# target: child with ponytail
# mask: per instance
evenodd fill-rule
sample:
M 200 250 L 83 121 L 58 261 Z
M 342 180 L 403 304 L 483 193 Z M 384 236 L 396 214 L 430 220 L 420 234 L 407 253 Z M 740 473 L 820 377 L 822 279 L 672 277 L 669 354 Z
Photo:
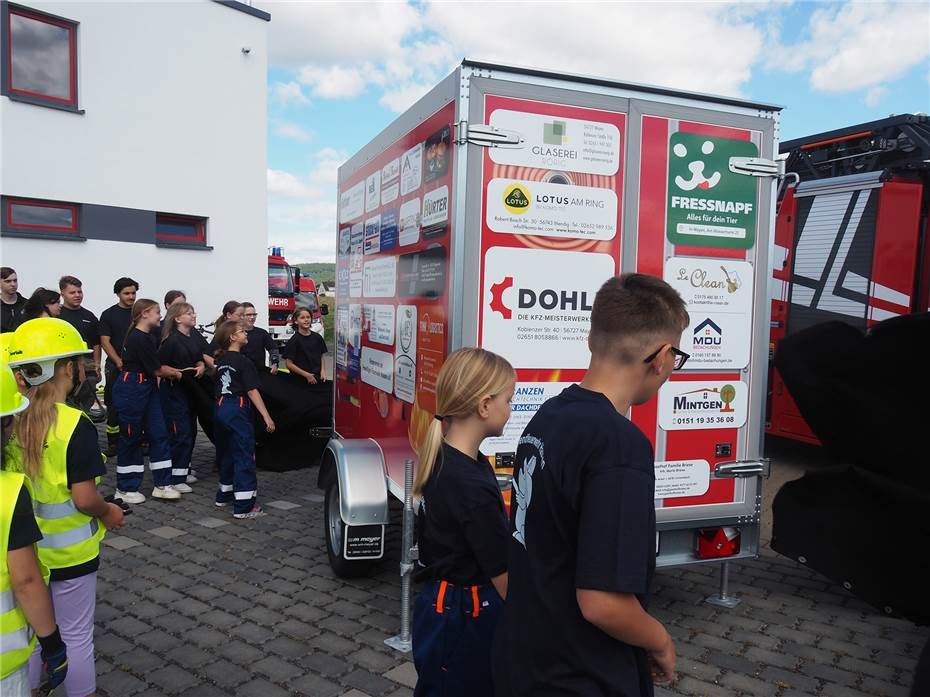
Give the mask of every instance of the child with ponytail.
M 494 695 L 491 677 L 491 643 L 507 589 L 507 560 L 509 533 L 504 504 L 493 469 L 478 447 L 485 438 L 500 436 L 510 416 L 510 404 L 515 388 L 515 370 L 499 355 L 477 348 L 464 348 L 451 354 L 439 373 L 436 390 L 437 413 L 420 448 L 413 493 L 421 499 L 418 517 L 420 578 L 428 579 L 416 600 L 414 612 L 413 650 L 418 679 L 414 694 L 419 697 Z

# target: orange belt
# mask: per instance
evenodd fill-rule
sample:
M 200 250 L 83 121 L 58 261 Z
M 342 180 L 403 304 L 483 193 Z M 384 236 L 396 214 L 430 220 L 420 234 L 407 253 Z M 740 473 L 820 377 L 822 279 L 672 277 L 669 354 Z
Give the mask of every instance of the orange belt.
M 244 397 L 240 396 L 239 399 L 239 407 L 242 408 L 245 406 Z M 218 406 L 223 404 L 224 397 L 221 396 L 218 401 Z
M 444 580 L 441 580 L 439 587 L 435 609 L 438 614 L 444 614 L 444 600 L 446 591 L 449 585 L 453 585 Z M 480 605 L 478 591 L 479 587 L 474 585 L 469 587 L 471 592 L 473 606 L 471 616 L 477 618 L 480 613 Z

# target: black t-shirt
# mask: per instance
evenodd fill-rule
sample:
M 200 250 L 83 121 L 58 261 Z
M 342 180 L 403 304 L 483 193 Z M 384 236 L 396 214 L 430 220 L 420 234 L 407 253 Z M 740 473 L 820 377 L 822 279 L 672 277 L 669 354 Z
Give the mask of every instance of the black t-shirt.
M 259 388 L 259 378 L 257 370 L 250 360 L 237 351 L 225 351 L 216 361 L 217 372 L 215 397 L 239 396 L 247 398 L 248 391 Z
M 583 618 L 576 597 L 576 588 L 634 594 L 646 609 L 655 562 L 654 464 L 652 447 L 643 433 L 613 407 L 605 395 L 573 385 L 545 403 L 525 428 L 516 453 L 511 511 L 508 594 L 504 616 L 497 632 L 494 659 L 494 674 L 499 696 L 561 695 L 627 697 L 652 696 L 653 688 L 646 652 L 616 640 Z
M 293 361 L 301 369 L 319 377 L 321 373 L 322 363 L 322 354 L 327 352 L 326 343 L 320 335 L 311 331 L 307 336 L 298 332 L 293 335 L 284 346 L 282 356 Z
M 95 315 L 84 307 L 80 307 L 74 310 L 62 306 L 60 312 L 59 318 L 66 321 L 77 329 L 86 343 L 88 348 L 91 349 L 100 343 L 99 336 L 99 324 Z
M 418 575 L 436 580 L 446 580 L 457 585 L 483 585 L 507 570 L 507 558 L 509 534 L 504 504 L 493 469 L 483 454 L 477 461 L 444 442 L 430 478 L 424 488 L 422 503 L 418 515 L 419 541 L 419 564 L 427 568 Z
M 106 474 L 105 462 L 99 448 L 96 428 L 87 416 L 82 415 L 73 432 L 66 451 L 66 467 L 68 488 L 79 482 L 91 481 Z M 78 565 L 50 570 L 50 581 L 60 581 L 74 579 L 97 571 L 99 567 L 99 556 Z
M 34 515 L 32 501 L 26 486 L 22 485 L 15 505 L 8 535 L 8 551 L 24 548 L 43 539 Z
M 108 337 L 114 349 L 121 354 L 125 339 L 131 323 L 131 308 L 123 308 L 117 303 L 103 311 L 100 317 L 98 325 L 99 336 Z
M 123 363 L 123 371 L 143 373 L 150 377 L 154 377 L 154 373 L 158 370 L 161 364 L 158 355 L 157 339 L 154 335 L 140 330 L 135 327 L 128 333 L 121 355 Z
M 241 353 L 249 359 L 259 369 L 265 368 L 265 355 L 266 351 L 270 354 L 272 364 L 277 365 L 279 357 L 277 347 L 270 335 L 264 328 L 255 327 L 247 332 L 248 341 L 246 345 L 241 348 Z
M 197 363 L 203 361 L 203 352 L 197 339 L 194 335 L 200 336 L 196 331 L 192 331 L 191 335 L 185 335 L 179 331 L 175 331 L 166 338 L 160 345 L 158 351 L 158 358 L 161 364 L 170 366 L 181 370 L 187 368 L 195 367 Z
M 15 330 L 21 320 L 22 311 L 27 299 L 17 292 L 15 303 L 9 304 L 0 300 L 0 332 L 11 332 Z

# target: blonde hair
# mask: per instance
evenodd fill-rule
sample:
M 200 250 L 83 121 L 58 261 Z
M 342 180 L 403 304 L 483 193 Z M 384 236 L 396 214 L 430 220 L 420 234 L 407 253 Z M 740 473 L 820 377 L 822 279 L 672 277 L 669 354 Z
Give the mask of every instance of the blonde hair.
M 186 302 L 179 302 L 169 307 L 167 311 L 163 325 L 161 336 L 161 342 L 163 342 L 172 334 L 178 331 L 176 321 L 178 316 L 194 309 L 192 305 Z
M 59 390 L 58 380 L 61 376 L 60 371 L 73 357 L 59 359 L 55 365 L 55 375 L 52 379 L 29 389 L 26 394 L 29 401 L 29 408 L 16 416 L 15 437 L 23 453 L 22 469 L 31 480 L 39 476 L 43 462 L 47 435 L 57 422 L 56 396 Z
M 419 462 L 414 482 L 414 494 L 419 496 L 433 472 L 437 461 L 441 456 L 441 448 L 443 436 L 441 419 L 468 417 L 474 414 L 480 400 L 486 396 L 496 396 L 509 388 L 515 380 L 515 371 L 506 359 L 494 353 L 478 348 L 462 348 L 450 354 L 439 373 L 436 388 L 436 399 L 437 417 L 430 425 L 418 452 Z

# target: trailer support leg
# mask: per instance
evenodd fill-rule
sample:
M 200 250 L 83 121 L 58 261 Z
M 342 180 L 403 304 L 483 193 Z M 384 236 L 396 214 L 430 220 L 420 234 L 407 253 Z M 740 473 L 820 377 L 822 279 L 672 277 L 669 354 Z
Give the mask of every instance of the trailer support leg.
M 719 594 L 705 598 L 705 603 L 715 606 L 731 609 L 736 607 L 742 602 L 739 598 L 729 594 L 729 562 L 723 562 L 720 568 L 720 587 Z
M 401 585 L 401 602 L 400 633 L 383 641 L 387 646 L 404 653 L 409 653 L 412 649 L 411 626 L 411 586 L 414 563 L 417 555 L 413 542 L 414 514 L 413 507 L 413 461 L 409 458 L 405 463 L 404 502 L 402 528 L 402 553 L 400 565 Z

